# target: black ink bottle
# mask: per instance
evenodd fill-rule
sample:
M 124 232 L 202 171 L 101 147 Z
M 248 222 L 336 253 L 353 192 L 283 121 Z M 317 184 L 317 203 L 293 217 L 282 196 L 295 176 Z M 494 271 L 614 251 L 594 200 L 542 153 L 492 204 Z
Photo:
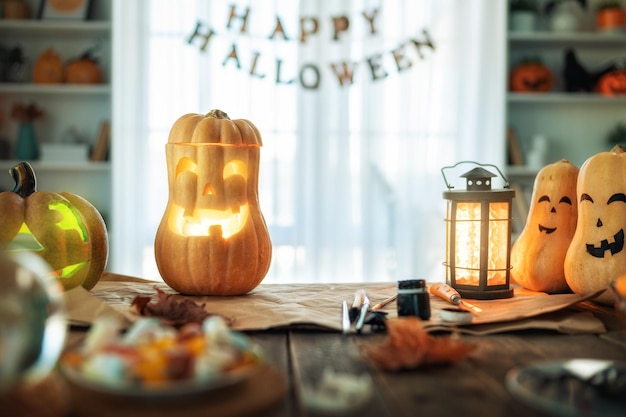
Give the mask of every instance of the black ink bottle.
M 431 313 L 429 295 L 425 280 L 421 279 L 416 280 L 404 280 L 398 281 L 397 288 L 397 310 L 398 316 L 417 316 L 424 320 L 430 319 Z

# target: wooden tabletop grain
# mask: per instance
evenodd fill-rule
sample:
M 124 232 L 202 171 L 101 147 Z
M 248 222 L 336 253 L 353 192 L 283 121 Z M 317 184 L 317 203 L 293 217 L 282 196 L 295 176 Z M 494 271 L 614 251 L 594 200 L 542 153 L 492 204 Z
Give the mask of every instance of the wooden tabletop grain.
M 352 414 L 360 416 L 419 416 L 545 417 L 546 414 L 515 399 L 505 387 L 505 376 L 511 368 L 536 362 L 580 358 L 626 360 L 626 337 L 613 314 L 595 313 L 601 314 L 609 330 L 604 334 L 567 335 L 544 331 L 527 331 L 485 336 L 462 336 L 467 340 L 477 344 L 478 348 L 470 357 L 454 365 L 434 366 L 410 371 L 386 372 L 374 369 L 362 359 L 358 348 L 359 344 L 373 342 L 386 336 L 380 334 L 368 335 L 343 335 L 335 333 L 291 331 L 267 332 L 250 334 L 268 353 L 268 359 L 289 377 L 289 391 L 283 401 L 267 412 L 266 416 L 313 416 L 318 414 L 303 405 L 302 387 L 318 383 L 325 369 L 331 368 L 337 372 L 359 375 L 365 373 L 372 376 L 375 389 L 373 396 L 367 405 Z

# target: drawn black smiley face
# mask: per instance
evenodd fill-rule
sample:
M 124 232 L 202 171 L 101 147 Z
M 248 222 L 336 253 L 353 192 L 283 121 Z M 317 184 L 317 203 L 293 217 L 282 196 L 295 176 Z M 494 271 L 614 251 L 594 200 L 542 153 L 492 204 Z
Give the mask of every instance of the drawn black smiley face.
M 586 243 L 586 251 L 592 256 L 598 258 L 603 258 L 606 256 L 618 254 L 624 249 L 624 231 L 623 227 L 613 227 L 614 222 L 607 218 L 603 221 L 601 217 L 598 217 L 595 224 L 596 228 L 602 231 L 603 238 L 598 241 L 591 243 Z M 614 204 L 626 203 L 626 195 L 623 193 L 615 193 L 610 196 L 606 204 L 610 206 Z M 593 199 L 588 193 L 582 193 L 580 199 L 580 204 L 595 204 Z M 607 229 L 601 229 L 605 227 Z
M 537 201 L 538 205 L 547 205 L 540 211 L 544 214 L 538 219 L 538 227 L 539 233 L 544 233 L 548 235 L 552 234 L 557 231 L 561 222 L 563 221 L 562 217 L 569 216 L 571 210 L 564 210 L 567 208 L 571 209 L 572 205 L 572 201 L 569 196 L 556 197 L 555 201 L 558 197 L 558 203 L 554 204 L 549 195 L 542 195 Z M 565 204 L 565 208 L 561 206 Z

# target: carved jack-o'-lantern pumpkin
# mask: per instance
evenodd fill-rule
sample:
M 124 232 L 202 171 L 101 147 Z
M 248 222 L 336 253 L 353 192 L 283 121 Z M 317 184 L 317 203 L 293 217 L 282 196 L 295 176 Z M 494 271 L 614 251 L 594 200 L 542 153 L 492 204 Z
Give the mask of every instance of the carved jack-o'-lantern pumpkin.
M 52 49 L 47 49 L 41 53 L 34 64 L 33 73 L 33 83 L 55 84 L 63 83 L 64 67 L 61 58 L 57 52 Z
M 169 194 L 167 206 L 155 238 L 155 257 L 161 277 L 170 287 L 184 294 L 203 295 L 234 295 L 248 293 L 261 282 L 268 270 L 271 258 L 271 243 L 265 222 L 258 203 L 258 171 L 262 141 L 258 129 L 248 120 L 230 120 L 226 114 L 214 109 L 206 115 L 188 114 L 179 118 L 171 129 L 166 147 Z
M 545 65 L 537 61 L 527 61 L 518 65 L 511 71 L 510 78 L 510 90 L 516 92 L 546 92 L 552 89 L 554 82 L 553 74 Z
M 624 246 L 624 231 L 626 227 L 626 148 L 616 145 L 611 151 L 599 153 L 587 159 L 580 169 L 577 186 L 578 210 L 577 228 L 565 258 L 565 277 L 570 288 L 576 293 L 586 295 L 607 289 L 610 282 L 626 272 L 626 250 Z M 613 300 L 609 291 L 605 291 L 594 300 L 604 304 L 612 304 Z
M 0 248 L 7 250 L 29 250 L 39 255 L 51 266 L 54 276 L 58 278 L 65 289 L 70 289 L 81 285 L 90 290 L 97 283 L 106 265 L 108 254 L 108 238 L 104 222 L 99 212 L 86 200 L 74 194 L 68 193 L 55 193 L 36 190 L 36 178 L 31 165 L 23 162 L 11 169 L 11 173 L 16 183 L 14 190 L 0 193 Z
M 564 276 L 564 262 L 566 253 L 576 228 L 577 216 L 576 187 L 579 168 L 564 159 L 541 168 L 535 179 L 530 207 L 525 227 L 512 247 L 511 256 L 511 279 L 526 288 L 535 291 L 544 291 L 550 293 L 564 292 L 569 289 Z
M 618 95 L 626 95 L 626 70 L 614 70 L 603 75 L 598 82 L 597 89 L 601 94 L 609 96 Z

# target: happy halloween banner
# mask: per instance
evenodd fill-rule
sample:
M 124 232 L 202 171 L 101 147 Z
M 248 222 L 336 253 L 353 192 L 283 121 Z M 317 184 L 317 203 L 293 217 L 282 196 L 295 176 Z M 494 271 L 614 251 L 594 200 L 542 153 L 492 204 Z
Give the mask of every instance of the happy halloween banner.
M 222 67 L 233 67 L 241 71 L 246 71 L 250 77 L 262 79 L 272 75 L 276 85 L 288 85 L 297 82 L 305 89 L 314 90 L 319 88 L 324 72 L 329 71 L 340 87 L 350 87 L 354 82 L 355 74 L 363 74 L 372 81 L 384 80 L 393 72 L 400 73 L 411 69 L 416 62 L 425 59 L 426 53 L 434 51 L 435 47 L 426 29 L 422 29 L 420 36 L 407 38 L 396 47 L 364 56 L 357 60 L 344 58 L 334 62 L 305 62 L 291 71 L 284 69 L 288 67 L 283 56 L 269 57 L 257 49 L 244 52 L 238 41 L 244 38 L 250 39 L 249 25 L 252 9 L 248 7 L 239 7 L 230 4 L 223 32 L 198 20 L 194 29 L 187 39 L 188 44 L 197 46 L 201 53 L 207 53 L 208 47 L 218 40 L 224 40 L 233 35 L 237 36 L 225 49 L 224 57 L 221 63 Z M 377 37 L 380 8 L 362 11 L 358 17 L 351 19 L 345 15 L 330 16 L 324 19 L 316 16 L 304 16 L 299 18 L 297 38 L 301 46 L 319 39 L 320 25 L 330 24 L 330 43 L 337 44 L 349 40 L 351 25 L 355 19 L 364 19 L 361 23 L 365 25 L 369 39 Z M 297 33 L 289 33 L 282 18 L 277 15 L 268 24 L 269 31 L 262 37 L 271 42 L 293 42 Z M 268 73 L 267 68 L 272 68 Z

